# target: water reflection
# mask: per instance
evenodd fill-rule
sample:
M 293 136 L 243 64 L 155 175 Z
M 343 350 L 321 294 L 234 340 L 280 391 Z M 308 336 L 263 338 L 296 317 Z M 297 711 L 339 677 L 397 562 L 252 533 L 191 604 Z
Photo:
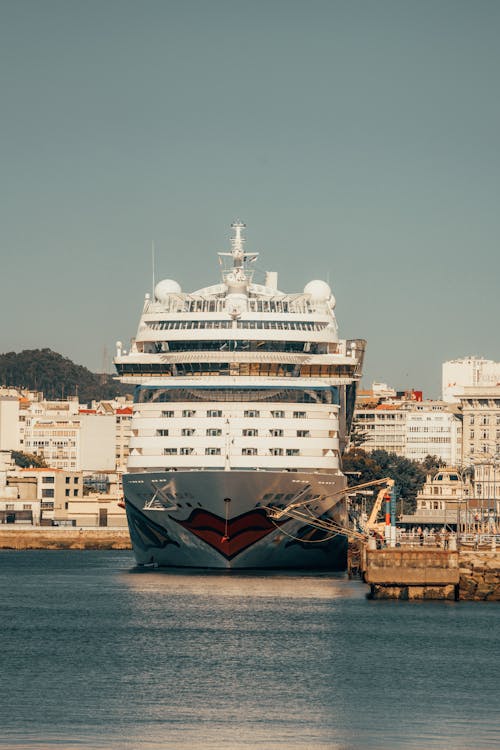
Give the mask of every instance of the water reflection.
M 149 569 L 133 568 L 122 575 L 121 579 L 132 591 L 139 592 L 208 597 L 242 597 L 282 599 L 309 599 L 364 598 L 369 588 L 358 581 L 349 580 L 343 573 L 285 572 L 245 572 L 241 571 L 223 572 L 213 572 L 179 569 Z
M 191 571 L 131 570 L 132 558 L 129 554 L 98 552 L 0 554 L 1 621 L 0 748 L 31 750 L 113 750 L 242 749 L 283 750 L 400 748 L 433 750 L 500 747 L 497 655 L 500 651 L 500 609 L 492 603 L 367 602 L 364 586 L 339 575 L 300 573 L 240 573 L 210 574 Z

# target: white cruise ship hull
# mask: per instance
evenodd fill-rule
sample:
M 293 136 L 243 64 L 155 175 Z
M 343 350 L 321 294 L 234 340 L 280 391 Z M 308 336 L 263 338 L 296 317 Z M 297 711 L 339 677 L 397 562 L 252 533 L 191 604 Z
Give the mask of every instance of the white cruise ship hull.
M 140 472 L 123 475 L 123 483 L 129 527 L 135 556 L 139 565 L 225 569 L 316 569 L 345 570 L 347 541 L 345 536 L 321 531 L 302 521 L 289 518 L 275 521 L 270 518 L 263 506 L 283 507 L 298 498 L 308 500 L 306 511 L 317 517 L 324 515 L 345 527 L 347 523 L 344 499 L 339 492 L 346 484 L 343 474 L 326 473 L 278 471 L 199 470 L 194 471 Z

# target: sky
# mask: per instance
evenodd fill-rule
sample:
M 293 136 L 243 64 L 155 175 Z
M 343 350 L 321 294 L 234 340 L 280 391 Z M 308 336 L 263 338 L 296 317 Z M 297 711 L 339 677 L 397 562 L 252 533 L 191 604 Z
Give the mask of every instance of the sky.
M 95 371 L 110 370 L 116 340 L 128 341 L 135 335 L 145 293 L 152 289 L 151 243 L 156 247 L 156 278 L 174 278 L 187 292 L 220 280 L 216 252 L 229 249 L 230 223 L 238 218 L 246 223 L 247 250 L 260 252 L 258 268 L 278 272 L 280 289 L 299 292 L 314 277 L 329 281 L 337 301 L 336 311 L 342 337 L 367 339 L 364 386 L 377 379 L 397 387 L 423 389 L 426 396 L 439 397 L 442 361 L 473 354 L 499 361 L 500 99 L 497 92 L 500 69 L 500 4 L 495 0 L 252 0 L 0 0 L 0 307 L 0 352 L 48 347 Z

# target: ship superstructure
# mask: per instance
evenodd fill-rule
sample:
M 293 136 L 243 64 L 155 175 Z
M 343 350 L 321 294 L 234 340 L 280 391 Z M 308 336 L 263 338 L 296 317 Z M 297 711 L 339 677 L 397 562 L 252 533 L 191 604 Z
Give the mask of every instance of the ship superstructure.
M 336 567 L 342 557 L 346 539 L 326 537 L 292 519 L 277 524 L 268 517 L 265 507 L 283 507 L 300 499 L 313 516 L 327 514 L 345 523 L 345 504 L 341 492 L 346 483 L 339 466 L 352 415 L 356 383 L 360 377 L 365 341 L 340 341 L 334 312 L 335 300 L 327 283 L 317 280 L 309 282 L 301 293 L 287 294 L 278 289 L 276 272 L 267 273 L 263 284 L 254 283 L 253 265 L 258 254 L 244 251 L 243 223 L 234 222 L 230 253 L 219 253 L 223 279 L 218 284 L 187 293 L 172 279 L 157 283 L 152 298 L 147 294 L 137 333 L 127 353 L 118 341 L 115 363 L 121 381 L 136 384 L 128 467 L 123 483 L 132 542 L 139 563 L 209 567 Z

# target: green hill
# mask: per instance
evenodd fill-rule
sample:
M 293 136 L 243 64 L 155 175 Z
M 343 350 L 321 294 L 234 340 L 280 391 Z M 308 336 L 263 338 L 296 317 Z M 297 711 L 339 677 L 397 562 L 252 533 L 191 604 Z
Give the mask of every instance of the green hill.
M 48 349 L 37 349 L 35 350 L 25 350 L 19 353 L 11 352 L 0 355 L 0 385 L 42 391 L 47 399 L 62 399 L 77 395 L 81 403 L 89 403 L 92 399 L 103 400 L 130 393 L 134 390 L 114 380 L 111 374 L 95 374 L 83 366 L 73 363 L 70 359 Z

